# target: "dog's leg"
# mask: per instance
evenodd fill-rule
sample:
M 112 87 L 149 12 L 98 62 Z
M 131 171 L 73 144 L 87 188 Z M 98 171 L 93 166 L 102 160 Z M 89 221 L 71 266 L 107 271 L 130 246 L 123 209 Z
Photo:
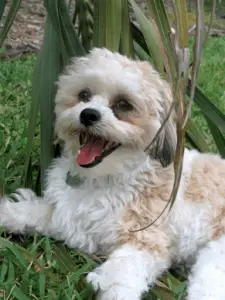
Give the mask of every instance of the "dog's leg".
M 135 246 L 127 244 L 114 251 L 106 262 L 92 272 L 88 274 L 87 281 L 90 282 L 98 293 L 99 300 L 137 300 L 141 299 L 141 295 L 148 290 L 149 287 L 155 283 L 157 277 L 161 275 L 169 266 L 169 262 L 146 251 L 138 250 Z
M 37 197 L 33 191 L 29 189 L 19 189 L 12 195 L 16 198 L 17 202 L 12 201 L 7 197 L 3 197 L 0 202 L 0 226 L 9 232 L 18 233 L 31 233 L 38 232 L 45 235 L 50 235 L 54 237 L 58 230 L 55 228 L 52 218 L 54 211 L 54 203 L 60 198 L 67 196 L 67 191 L 70 187 L 66 183 L 66 178 L 68 170 L 68 163 L 67 159 L 62 157 L 55 160 L 48 173 L 47 186 L 43 198 Z
M 225 236 L 222 236 L 217 240 L 209 242 L 209 244 L 199 252 L 196 263 L 193 267 L 193 269 L 189 279 L 188 294 L 188 300 L 220 300 L 225 299 Z
M 0 226 L 4 228 L 6 231 L 14 233 L 22 233 L 20 234 L 38 232 L 46 235 L 50 234 L 49 229 L 49 222 L 50 224 L 53 208 L 53 207 L 46 202 L 41 198 L 38 198 L 35 193 L 28 189 L 18 189 L 14 196 L 18 202 L 15 202 L 6 197 L 2 198 L 0 204 Z

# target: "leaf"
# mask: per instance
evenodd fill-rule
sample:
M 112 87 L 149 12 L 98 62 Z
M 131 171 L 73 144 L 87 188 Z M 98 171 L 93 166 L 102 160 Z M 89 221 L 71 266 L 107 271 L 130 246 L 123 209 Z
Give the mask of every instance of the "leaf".
M 49 21 L 53 27 L 55 31 L 55 38 L 59 48 L 64 60 L 63 64 L 67 63 L 67 60 L 74 56 L 81 56 L 85 54 L 84 48 L 82 46 L 76 33 L 71 19 L 69 13 L 68 8 L 65 1 L 57 0 L 54 1 L 50 0 L 43 0 L 49 17 Z
M 7 257 L 4 257 L 4 259 L 1 266 L 1 270 L 0 281 L 2 284 L 5 280 L 5 278 L 7 274 L 8 270 L 9 261 Z
M 2 18 L 5 8 L 6 4 L 6 0 L 1 0 L 0 3 L 0 23 L 2 19 Z
M 204 114 L 205 115 L 222 131 L 224 132 L 225 130 L 225 114 L 222 113 L 213 103 L 200 89 L 199 87 L 196 87 L 194 101 L 201 109 Z M 188 91 L 187 89 L 188 96 L 190 96 L 190 81 L 189 79 Z
M 59 244 L 53 244 L 52 251 L 53 249 L 53 256 L 60 268 L 61 272 L 65 273 L 63 274 L 68 274 L 69 272 L 73 272 L 76 270 L 76 266 L 74 263 L 73 259 L 69 253 L 63 245 Z
M 128 0 L 131 4 L 138 22 L 140 26 L 141 31 L 145 39 L 148 49 L 151 54 L 152 59 L 154 66 L 161 74 L 164 73 L 164 69 L 163 62 L 164 61 L 160 46 L 159 36 L 156 34 L 155 29 L 152 24 L 146 17 L 134 0 Z
M 40 104 L 40 113 L 41 135 L 41 155 L 40 159 L 41 167 L 41 185 L 43 191 L 46 171 L 48 168 L 54 155 L 53 144 L 53 124 L 54 102 L 56 91 L 56 80 L 61 69 L 60 56 L 60 51 L 58 46 L 56 33 L 48 17 L 45 26 L 45 32 L 43 44 L 38 59 L 38 61 L 34 75 L 34 82 L 32 90 L 33 111 L 34 117 L 37 117 L 37 109 Z M 30 120 L 30 125 L 29 123 L 30 130 L 28 142 L 30 153 L 35 128 L 35 124 L 34 120 Z M 29 160 L 28 153 L 26 162 Z
M 44 1 L 48 14 L 45 26 L 45 32 L 42 47 L 38 59 L 34 75 L 32 93 L 32 103 L 31 110 L 28 133 L 28 137 L 25 166 L 25 171 L 27 175 L 32 148 L 33 140 L 38 112 L 40 106 L 41 130 L 41 156 L 40 160 L 41 168 L 41 188 L 43 191 L 46 171 L 48 168 L 54 155 L 53 140 L 53 134 L 54 100 L 57 88 L 55 83 L 57 80 L 59 74 L 65 66 L 70 58 L 74 56 L 79 56 L 84 54 L 84 50 L 74 30 L 73 25 L 68 12 L 68 9 L 64 1 L 57 0 L 55 1 L 46 0 Z
M 4 25 L 0 32 L 0 48 L 1 48 L 5 39 L 6 38 L 9 31 L 15 18 L 17 12 L 20 6 L 22 0 L 14 0 L 10 8 L 5 20 Z M 3 13 L 4 4 L 3 2 L 0 7 L 0 14 Z M 1 14 L 0 16 L 0 21 L 1 19 Z M 2 1 L 4 2 L 4 0 Z
M 165 6 L 162 0 L 153 0 L 155 1 L 148 0 L 147 2 L 148 10 L 150 14 L 150 17 L 156 22 L 161 38 L 162 43 L 164 48 L 165 54 L 163 59 L 165 67 L 167 70 L 167 72 L 173 86 L 176 86 L 177 80 L 177 76 L 176 72 L 175 63 L 176 59 L 172 42 L 171 35 L 171 30 L 169 21 L 165 8 Z
M 126 0 L 122 0 L 122 16 L 121 33 L 121 37 L 119 51 L 122 54 L 127 56 L 128 57 L 133 58 L 134 56 L 134 52 L 133 41 L 132 36 L 130 19 L 128 1 Z
M 105 47 L 112 51 L 118 51 L 119 49 L 121 32 L 122 12 L 122 5 L 121 0 L 96 0 L 94 10 L 94 20 L 93 43 L 94 47 Z
M 28 266 L 28 264 L 21 252 L 18 248 L 19 247 L 15 244 L 1 237 L 0 238 L 0 246 L 6 247 L 8 249 L 13 253 L 18 260 L 21 266 L 26 269 Z
M 192 140 L 198 149 L 202 152 L 210 152 L 210 149 L 204 138 L 203 134 L 202 133 L 196 126 L 193 122 L 192 120 L 189 120 L 187 124 L 187 131 L 189 136 Z
M 44 263 L 43 259 L 40 259 L 40 267 L 43 269 L 39 271 L 39 293 L 40 297 L 44 298 L 43 297 L 45 296 L 46 280 L 46 276 L 45 272 L 43 268 L 44 267 Z
M 132 22 L 131 23 L 131 31 L 134 42 L 135 44 L 136 42 L 139 46 L 139 48 L 142 48 L 149 56 L 150 58 L 151 54 L 150 55 L 149 50 L 144 37 L 140 29 Z
M 212 122 L 209 118 L 205 117 L 209 127 L 211 133 L 213 137 L 218 150 L 220 154 L 224 159 L 225 157 L 225 139 L 219 128 Z
M 14 286 L 12 292 L 12 294 L 16 299 L 21 300 L 29 300 L 29 298 L 16 286 Z

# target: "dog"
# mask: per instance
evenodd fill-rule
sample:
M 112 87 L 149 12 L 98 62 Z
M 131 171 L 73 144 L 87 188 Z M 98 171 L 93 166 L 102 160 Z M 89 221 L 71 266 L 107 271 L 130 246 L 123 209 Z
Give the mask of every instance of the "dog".
M 220 300 L 225 298 L 225 161 L 217 155 L 200 153 L 195 150 L 185 149 L 182 174 L 176 200 L 171 210 L 164 210 L 171 194 L 174 181 L 174 172 L 173 161 L 177 143 L 176 130 L 176 115 L 174 110 L 162 131 L 153 144 L 149 147 L 169 112 L 173 99 L 170 86 L 148 62 L 132 60 L 118 53 L 102 48 L 94 48 L 87 56 L 74 59 L 59 78 L 55 104 L 55 131 L 58 139 L 64 143 L 64 149 L 62 155 L 54 160 L 48 171 L 45 190 L 42 197 L 37 197 L 34 192 L 28 189 L 18 189 L 14 195 L 18 202 L 10 201 L 9 197 L 2 198 L 0 206 L 0 225 L 8 231 L 15 233 L 30 233 L 37 232 L 65 242 L 69 247 L 76 248 L 87 253 L 106 255 L 108 260 L 87 275 L 87 281 L 92 284 L 100 300 L 137 300 L 155 284 L 157 279 L 174 264 L 186 262 L 192 266 L 187 289 L 187 300 Z M 68 176 L 73 179 L 80 179 L 68 184 Z

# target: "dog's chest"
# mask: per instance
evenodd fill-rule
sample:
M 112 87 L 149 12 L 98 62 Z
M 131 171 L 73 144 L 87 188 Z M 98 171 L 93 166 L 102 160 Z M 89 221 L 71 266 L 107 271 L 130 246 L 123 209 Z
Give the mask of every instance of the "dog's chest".
M 77 248 L 86 252 L 92 253 L 95 252 L 105 253 L 109 251 L 116 242 L 117 236 L 117 223 L 122 218 L 124 210 L 124 206 L 128 203 L 131 198 L 130 194 L 120 187 L 116 188 L 103 188 L 105 187 L 97 188 L 81 188 L 77 188 L 71 191 L 67 199 L 56 204 L 55 215 L 55 220 L 60 231 L 61 236 L 70 247 Z

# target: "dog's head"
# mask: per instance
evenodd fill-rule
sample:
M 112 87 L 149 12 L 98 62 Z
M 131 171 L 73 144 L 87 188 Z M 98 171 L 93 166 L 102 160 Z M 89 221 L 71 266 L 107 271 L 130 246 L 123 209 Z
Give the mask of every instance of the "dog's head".
M 127 157 L 143 154 L 145 149 L 153 139 L 168 113 L 172 100 L 171 91 L 168 84 L 160 78 L 159 74 L 155 71 L 149 63 L 131 60 L 117 53 L 113 53 L 106 49 L 93 49 L 88 56 L 76 59 L 67 69 L 65 73 L 59 78 L 59 87 L 56 97 L 56 132 L 59 138 L 64 141 L 66 147 L 73 156 L 77 164 L 83 168 L 100 168 L 106 172 L 110 173 L 109 164 L 113 167 L 123 164 Z M 164 167 L 172 162 L 176 144 L 176 132 L 172 115 L 158 139 L 146 155 L 150 155 L 154 159 L 160 160 Z

